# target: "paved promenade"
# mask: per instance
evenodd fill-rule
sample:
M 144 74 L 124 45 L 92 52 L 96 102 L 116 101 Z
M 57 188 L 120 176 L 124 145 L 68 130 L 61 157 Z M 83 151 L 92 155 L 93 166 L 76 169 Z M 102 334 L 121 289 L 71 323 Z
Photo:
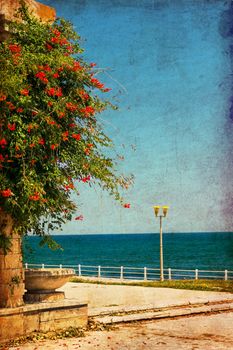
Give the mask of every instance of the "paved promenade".
M 201 314 L 192 315 L 175 318 L 156 318 L 152 320 L 133 323 L 125 323 L 117 324 L 109 331 L 89 331 L 84 338 L 73 338 L 69 339 L 52 341 L 48 340 L 25 344 L 17 347 L 11 347 L 10 350 L 55 350 L 59 349 L 70 350 L 80 349 L 83 350 L 91 350 L 95 349 L 106 350 L 168 350 L 177 348 L 181 349 L 194 350 L 198 349 L 203 350 L 226 350 L 233 349 L 233 335 L 232 331 L 233 317 L 233 313 L 229 309 L 228 312 Z M 145 309 L 149 309 L 154 308 L 166 313 L 169 310 L 174 311 L 187 309 L 191 310 L 197 307 L 207 308 L 211 305 L 221 309 L 222 305 L 233 305 L 233 294 L 228 293 L 182 290 L 166 288 L 157 288 L 130 286 L 110 285 L 102 285 L 83 283 L 68 283 L 62 288 L 65 292 L 67 298 L 73 299 L 77 299 L 81 302 L 86 301 L 89 303 L 89 315 L 93 317 L 103 314 L 105 318 L 121 309 L 121 312 L 134 311 L 130 316 L 131 317 Z
M 90 311 L 93 309 L 107 307 L 108 309 L 115 306 L 119 306 L 152 305 L 159 308 L 164 307 L 171 307 L 175 305 L 180 305 L 200 303 L 215 302 L 213 301 L 233 300 L 233 294 L 228 293 L 190 290 L 184 290 L 168 288 L 157 288 L 136 286 L 124 285 L 107 285 L 84 283 L 74 283 L 70 282 L 60 289 L 64 291 L 67 298 L 88 302 Z

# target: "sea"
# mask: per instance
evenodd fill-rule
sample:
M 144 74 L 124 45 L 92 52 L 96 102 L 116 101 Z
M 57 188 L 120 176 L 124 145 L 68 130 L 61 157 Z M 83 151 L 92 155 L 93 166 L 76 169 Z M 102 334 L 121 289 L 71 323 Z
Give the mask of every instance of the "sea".
M 23 250 L 24 262 L 32 264 L 65 265 L 88 265 L 139 267 L 144 267 L 159 268 L 160 251 L 159 244 L 159 234 L 151 233 L 145 234 L 97 234 L 75 235 L 57 235 L 52 238 L 63 248 L 58 250 L 52 251 L 46 247 L 39 247 L 40 237 L 29 236 L 24 239 Z M 163 235 L 163 243 L 164 267 L 176 269 L 233 270 L 233 232 L 224 232 L 206 233 L 202 233 L 167 233 Z

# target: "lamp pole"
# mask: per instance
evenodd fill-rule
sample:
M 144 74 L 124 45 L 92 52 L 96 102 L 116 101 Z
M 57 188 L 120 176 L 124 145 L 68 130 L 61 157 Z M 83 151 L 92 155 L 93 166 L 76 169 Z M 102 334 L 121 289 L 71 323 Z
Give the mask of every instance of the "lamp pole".
M 162 219 L 167 216 L 168 208 L 170 207 L 166 206 L 163 206 L 162 209 L 163 214 L 160 214 L 159 216 L 160 206 L 154 206 L 154 212 L 156 217 L 159 217 L 160 221 L 160 281 L 164 281 L 164 276 L 163 259 L 163 236 L 162 223 Z

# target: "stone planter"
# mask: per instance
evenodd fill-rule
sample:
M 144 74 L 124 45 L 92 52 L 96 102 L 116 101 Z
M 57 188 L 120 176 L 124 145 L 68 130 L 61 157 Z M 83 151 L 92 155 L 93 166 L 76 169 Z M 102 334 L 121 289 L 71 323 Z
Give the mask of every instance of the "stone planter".
M 27 302 L 58 301 L 56 300 L 64 299 L 64 292 L 56 291 L 56 289 L 62 287 L 65 283 L 69 281 L 69 279 L 75 275 L 74 270 L 62 268 L 63 269 L 53 268 L 45 268 L 41 269 L 25 269 L 25 287 L 27 291 L 24 296 L 24 300 Z

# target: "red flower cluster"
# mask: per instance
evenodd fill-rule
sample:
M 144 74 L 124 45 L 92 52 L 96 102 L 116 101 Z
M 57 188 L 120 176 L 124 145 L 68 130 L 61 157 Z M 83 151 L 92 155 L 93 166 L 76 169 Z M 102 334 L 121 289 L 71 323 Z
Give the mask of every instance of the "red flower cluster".
M 51 150 L 55 150 L 58 146 L 58 144 L 53 144 L 50 146 Z
M 65 116 L 65 113 L 64 112 L 60 112 L 58 115 L 58 118 L 61 119 Z
M 7 142 L 5 138 L 3 138 L 0 140 L 0 144 L 1 148 L 5 148 L 7 144 Z
M 83 215 L 80 215 L 76 217 L 75 220 L 80 220 L 81 222 L 84 218 Z
M 62 94 L 62 89 L 60 88 L 51 88 L 46 91 L 49 96 L 53 96 L 53 97 L 55 96 L 60 97 L 64 94 Z
M 85 100 L 88 100 L 90 98 L 89 94 L 84 91 L 86 90 L 81 90 L 80 89 L 79 94 L 81 97 L 82 98 Z
M 67 141 L 68 139 L 69 131 L 66 131 L 62 133 L 62 135 L 63 141 Z
M 14 110 L 16 107 L 10 102 L 6 102 L 7 105 L 9 110 Z
M 66 108 L 72 112 L 76 111 L 78 107 L 76 107 L 78 106 L 72 103 L 73 102 L 70 102 L 66 103 Z
M 14 131 L 16 128 L 16 127 L 15 123 L 11 124 L 9 122 L 7 126 L 10 131 Z
M 99 81 L 99 80 L 95 78 L 91 78 L 91 82 L 95 87 L 100 89 L 104 88 L 104 84 Z
M 21 47 L 19 45 L 15 44 L 9 44 L 8 49 L 9 47 L 9 49 L 13 54 L 17 54 L 21 53 Z
M 45 145 L 45 141 L 42 137 L 38 142 L 38 144 L 43 145 Z
M 0 162 L 4 162 L 4 158 L 2 154 L 0 154 Z
M 13 192 L 9 189 L 5 189 L 7 190 L 2 190 L 1 193 L 2 197 L 7 197 L 5 198 L 12 196 L 13 194 Z
M 73 183 L 68 183 L 70 184 L 64 185 L 65 190 L 68 191 L 71 189 L 74 189 L 75 187 Z
M 80 180 L 85 183 L 89 181 L 90 181 L 91 178 L 89 174 L 88 176 L 85 177 Z
M 73 68 L 72 66 L 72 71 L 78 71 L 83 69 L 83 68 L 79 62 L 78 61 L 74 61 Z
M 45 73 L 43 71 L 39 71 L 39 72 L 35 74 L 35 78 L 36 77 L 40 80 L 45 83 L 48 83 L 48 80 Z
M 122 206 L 125 208 L 130 208 L 130 203 L 127 203 Z
M 80 112 L 84 114 L 85 116 L 86 117 L 90 117 L 88 116 L 94 115 L 95 111 L 95 110 L 94 108 L 90 106 L 86 106 L 85 108 L 80 109 Z
M 91 143 L 89 144 L 87 144 L 87 149 L 86 147 L 84 151 L 86 155 L 89 155 L 92 147 L 95 146 Z
M 0 95 L 0 101 L 5 101 L 7 97 L 5 96 L 7 95 Z
M 17 108 L 16 112 L 18 113 L 22 113 L 23 112 L 23 108 L 19 107 L 20 108 Z
M 47 64 L 46 65 L 42 66 L 44 65 L 40 66 L 38 66 L 38 68 L 40 71 L 44 71 L 51 72 L 52 71 L 51 67 Z
M 81 135 L 79 134 L 72 134 L 72 136 L 71 134 L 72 138 L 76 139 L 77 141 L 81 139 Z
M 40 200 L 40 193 L 38 192 L 34 192 L 34 195 L 31 195 L 29 198 L 29 200 L 36 201 Z
M 27 96 L 28 94 L 29 96 L 29 90 L 25 88 L 26 89 L 23 89 L 20 91 L 21 95 Z

